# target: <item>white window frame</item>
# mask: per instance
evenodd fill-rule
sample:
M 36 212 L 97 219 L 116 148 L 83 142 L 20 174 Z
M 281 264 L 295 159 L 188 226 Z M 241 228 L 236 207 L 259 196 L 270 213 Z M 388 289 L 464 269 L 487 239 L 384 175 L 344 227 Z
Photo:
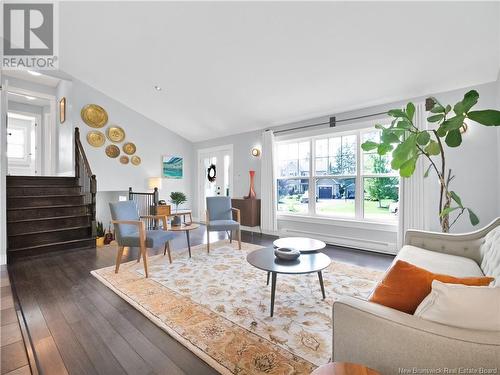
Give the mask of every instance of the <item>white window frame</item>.
M 330 131 L 315 135 L 306 136 L 302 135 L 296 138 L 288 138 L 285 140 L 276 140 L 276 146 L 293 143 L 309 142 L 310 151 L 309 166 L 309 176 L 293 176 L 277 177 L 276 180 L 296 180 L 309 179 L 309 196 L 307 213 L 297 213 L 280 211 L 275 207 L 278 218 L 308 217 L 321 220 L 334 221 L 346 221 L 370 223 L 377 223 L 392 226 L 398 226 L 398 220 L 388 220 L 364 217 L 364 179 L 372 177 L 399 177 L 398 173 L 394 171 L 382 174 L 364 173 L 364 163 L 363 152 L 360 146 L 363 138 L 364 134 L 374 131 L 373 123 L 364 123 L 364 126 L 348 131 Z M 348 136 L 351 135 L 356 135 L 356 173 L 343 175 L 316 175 L 316 140 L 337 137 Z M 325 179 L 336 178 L 354 178 L 356 183 L 355 204 L 355 212 L 354 217 L 339 216 L 331 215 L 323 215 L 316 213 L 316 179 Z M 377 122 L 386 123 L 391 120 L 382 119 Z

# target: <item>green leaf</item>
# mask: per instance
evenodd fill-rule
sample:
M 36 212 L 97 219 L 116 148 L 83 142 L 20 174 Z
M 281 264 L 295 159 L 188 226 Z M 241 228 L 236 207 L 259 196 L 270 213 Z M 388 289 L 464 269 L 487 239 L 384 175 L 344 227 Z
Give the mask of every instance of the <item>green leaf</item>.
M 429 111 L 432 113 L 443 113 L 445 112 L 445 108 L 442 106 L 438 104 L 437 104 Z
M 413 103 L 411 102 L 409 102 L 406 107 L 406 111 L 408 119 L 411 121 L 412 121 L 415 113 L 415 107 Z
M 459 147 L 462 142 L 462 137 L 460 131 L 461 130 L 456 129 L 454 130 L 449 131 L 445 139 L 446 144 L 450 147 Z
M 417 143 L 422 146 L 424 146 L 428 143 L 430 139 L 430 134 L 426 131 L 422 131 L 424 132 L 420 132 L 417 136 Z
M 469 214 L 469 218 L 472 225 L 474 226 L 478 224 L 479 224 L 479 218 L 477 216 L 471 209 L 467 208 L 467 210 Z
M 466 113 L 478 102 L 479 96 L 478 92 L 474 90 L 471 90 L 464 95 L 464 98 L 462 102 L 463 110 Z
M 442 127 L 447 131 L 458 129 L 463 125 L 465 117 L 465 115 L 459 115 L 454 117 L 453 117 L 443 122 L 440 126 L 441 127 Z
M 414 173 L 416 165 L 416 162 L 418 157 L 416 156 L 406 161 L 401 165 L 400 170 L 400 176 L 403 177 L 409 177 Z
M 377 148 L 379 144 L 375 142 L 371 141 L 365 141 L 361 146 L 361 148 L 365 151 L 370 151 Z
M 396 170 L 400 169 L 403 163 L 417 155 L 416 140 L 416 134 L 410 134 L 407 139 L 398 145 L 392 154 L 393 158 L 391 162 L 391 167 Z
M 444 209 L 443 209 L 440 214 L 440 218 L 441 217 L 445 216 L 456 210 L 460 208 L 461 207 L 448 207 Z
M 430 155 L 438 155 L 442 152 L 437 141 L 431 140 L 429 144 L 425 147 L 424 151 Z
M 393 147 L 391 144 L 383 143 L 378 146 L 377 151 L 378 155 L 385 155 L 385 154 L 393 149 Z
M 457 102 L 453 108 L 454 111 L 457 116 L 459 115 L 463 115 L 464 111 L 464 106 L 462 102 L 460 101 L 461 102 Z
M 450 195 L 453 200 L 461 207 L 459 208 L 463 208 L 462 201 L 461 203 L 461 199 L 454 191 L 450 191 Z
M 407 121 L 400 120 L 396 125 L 397 128 L 404 129 L 406 130 L 411 128 L 411 124 Z
M 384 130 L 385 128 L 384 126 L 380 124 L 376 124 L 375 127 L 375 128 L 380 130 Z
M 438 115 L 433 115 L 427 118 L 427 121 L 430 122 L 437 122 L 441 121 L 444 117 L 444 114 L 436 114 Z
M 427 178 L 432 167 L 432 164 L 430 164 L 427 168 L 424 174 L 424 178 Z
M 438 128 L 436 132 L 437 132 L 437 135 L 441 138 L 445 136 L 446 136 L 447 132 L 446 128 L 445 130 L 442 126 Z
M 445 114 L 448 114 L 451 110 L 452 109 L 451 105 L 447 105 L 445 109 Z
M 403 118 L 407 118 L 407 114 L 402 110 L 400 109 L 391 109 L 393 110 L 389 110 L 388 113 L 390 116 L 398 118 L 402 117 Z
M 468 118 L 479 123 L 483 125 L 490 126 L 500 126 L 500 111 L 496 110 L 482 110 L 478 111 L 472 111 L 467 114 Z
M 399 137 L 395 133 L 390 130 L 384 130 L 381 135 L 381 139 L 382 143 L 399 143 L 400 141 Z

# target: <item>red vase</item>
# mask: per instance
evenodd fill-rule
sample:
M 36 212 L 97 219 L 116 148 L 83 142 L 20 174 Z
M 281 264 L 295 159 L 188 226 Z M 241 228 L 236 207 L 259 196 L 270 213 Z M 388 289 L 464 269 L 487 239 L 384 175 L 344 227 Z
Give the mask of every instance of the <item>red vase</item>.
M 254 188 L 254 182 L 255 172 L 254 170 L 250 170 L 249 172 L 250 178 L 250 183 L 249 194 L 243 198 L 247 199 L 254 199 L 256 198 L 256 194 Z

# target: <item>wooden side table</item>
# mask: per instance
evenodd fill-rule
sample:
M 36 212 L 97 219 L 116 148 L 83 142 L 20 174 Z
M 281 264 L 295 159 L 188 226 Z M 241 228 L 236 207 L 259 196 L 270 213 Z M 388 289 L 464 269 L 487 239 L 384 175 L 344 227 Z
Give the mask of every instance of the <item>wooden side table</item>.
M 342 362 L 334 362 L 323 365 L 319 367 L 310 374 L 313 375 L 381 375 L 378 372 L 365 366 L 357 364 Z
M 234 198 L 231 199 L 232 207 L 240 210 L 241 214 L 241 225 L 249 227 L 253 227 L 260 226 L 261 199 L 252 199 Z

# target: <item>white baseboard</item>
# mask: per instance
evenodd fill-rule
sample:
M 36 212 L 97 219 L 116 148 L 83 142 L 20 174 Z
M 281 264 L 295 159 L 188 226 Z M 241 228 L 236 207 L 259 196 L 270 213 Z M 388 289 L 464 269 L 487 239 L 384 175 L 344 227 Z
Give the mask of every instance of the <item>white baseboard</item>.
M 394 255 L 396 254 L 396 244 L 387 242 L 356 238 L 344 236 L 335 236 L 322 233 L 289 229 L 284 229 L 279 232 L 280 237 L 291 236 L 309 236 L 319 240 L 321 240 L 328 244 L 353 248 L 358 249 L 383 253 Z

